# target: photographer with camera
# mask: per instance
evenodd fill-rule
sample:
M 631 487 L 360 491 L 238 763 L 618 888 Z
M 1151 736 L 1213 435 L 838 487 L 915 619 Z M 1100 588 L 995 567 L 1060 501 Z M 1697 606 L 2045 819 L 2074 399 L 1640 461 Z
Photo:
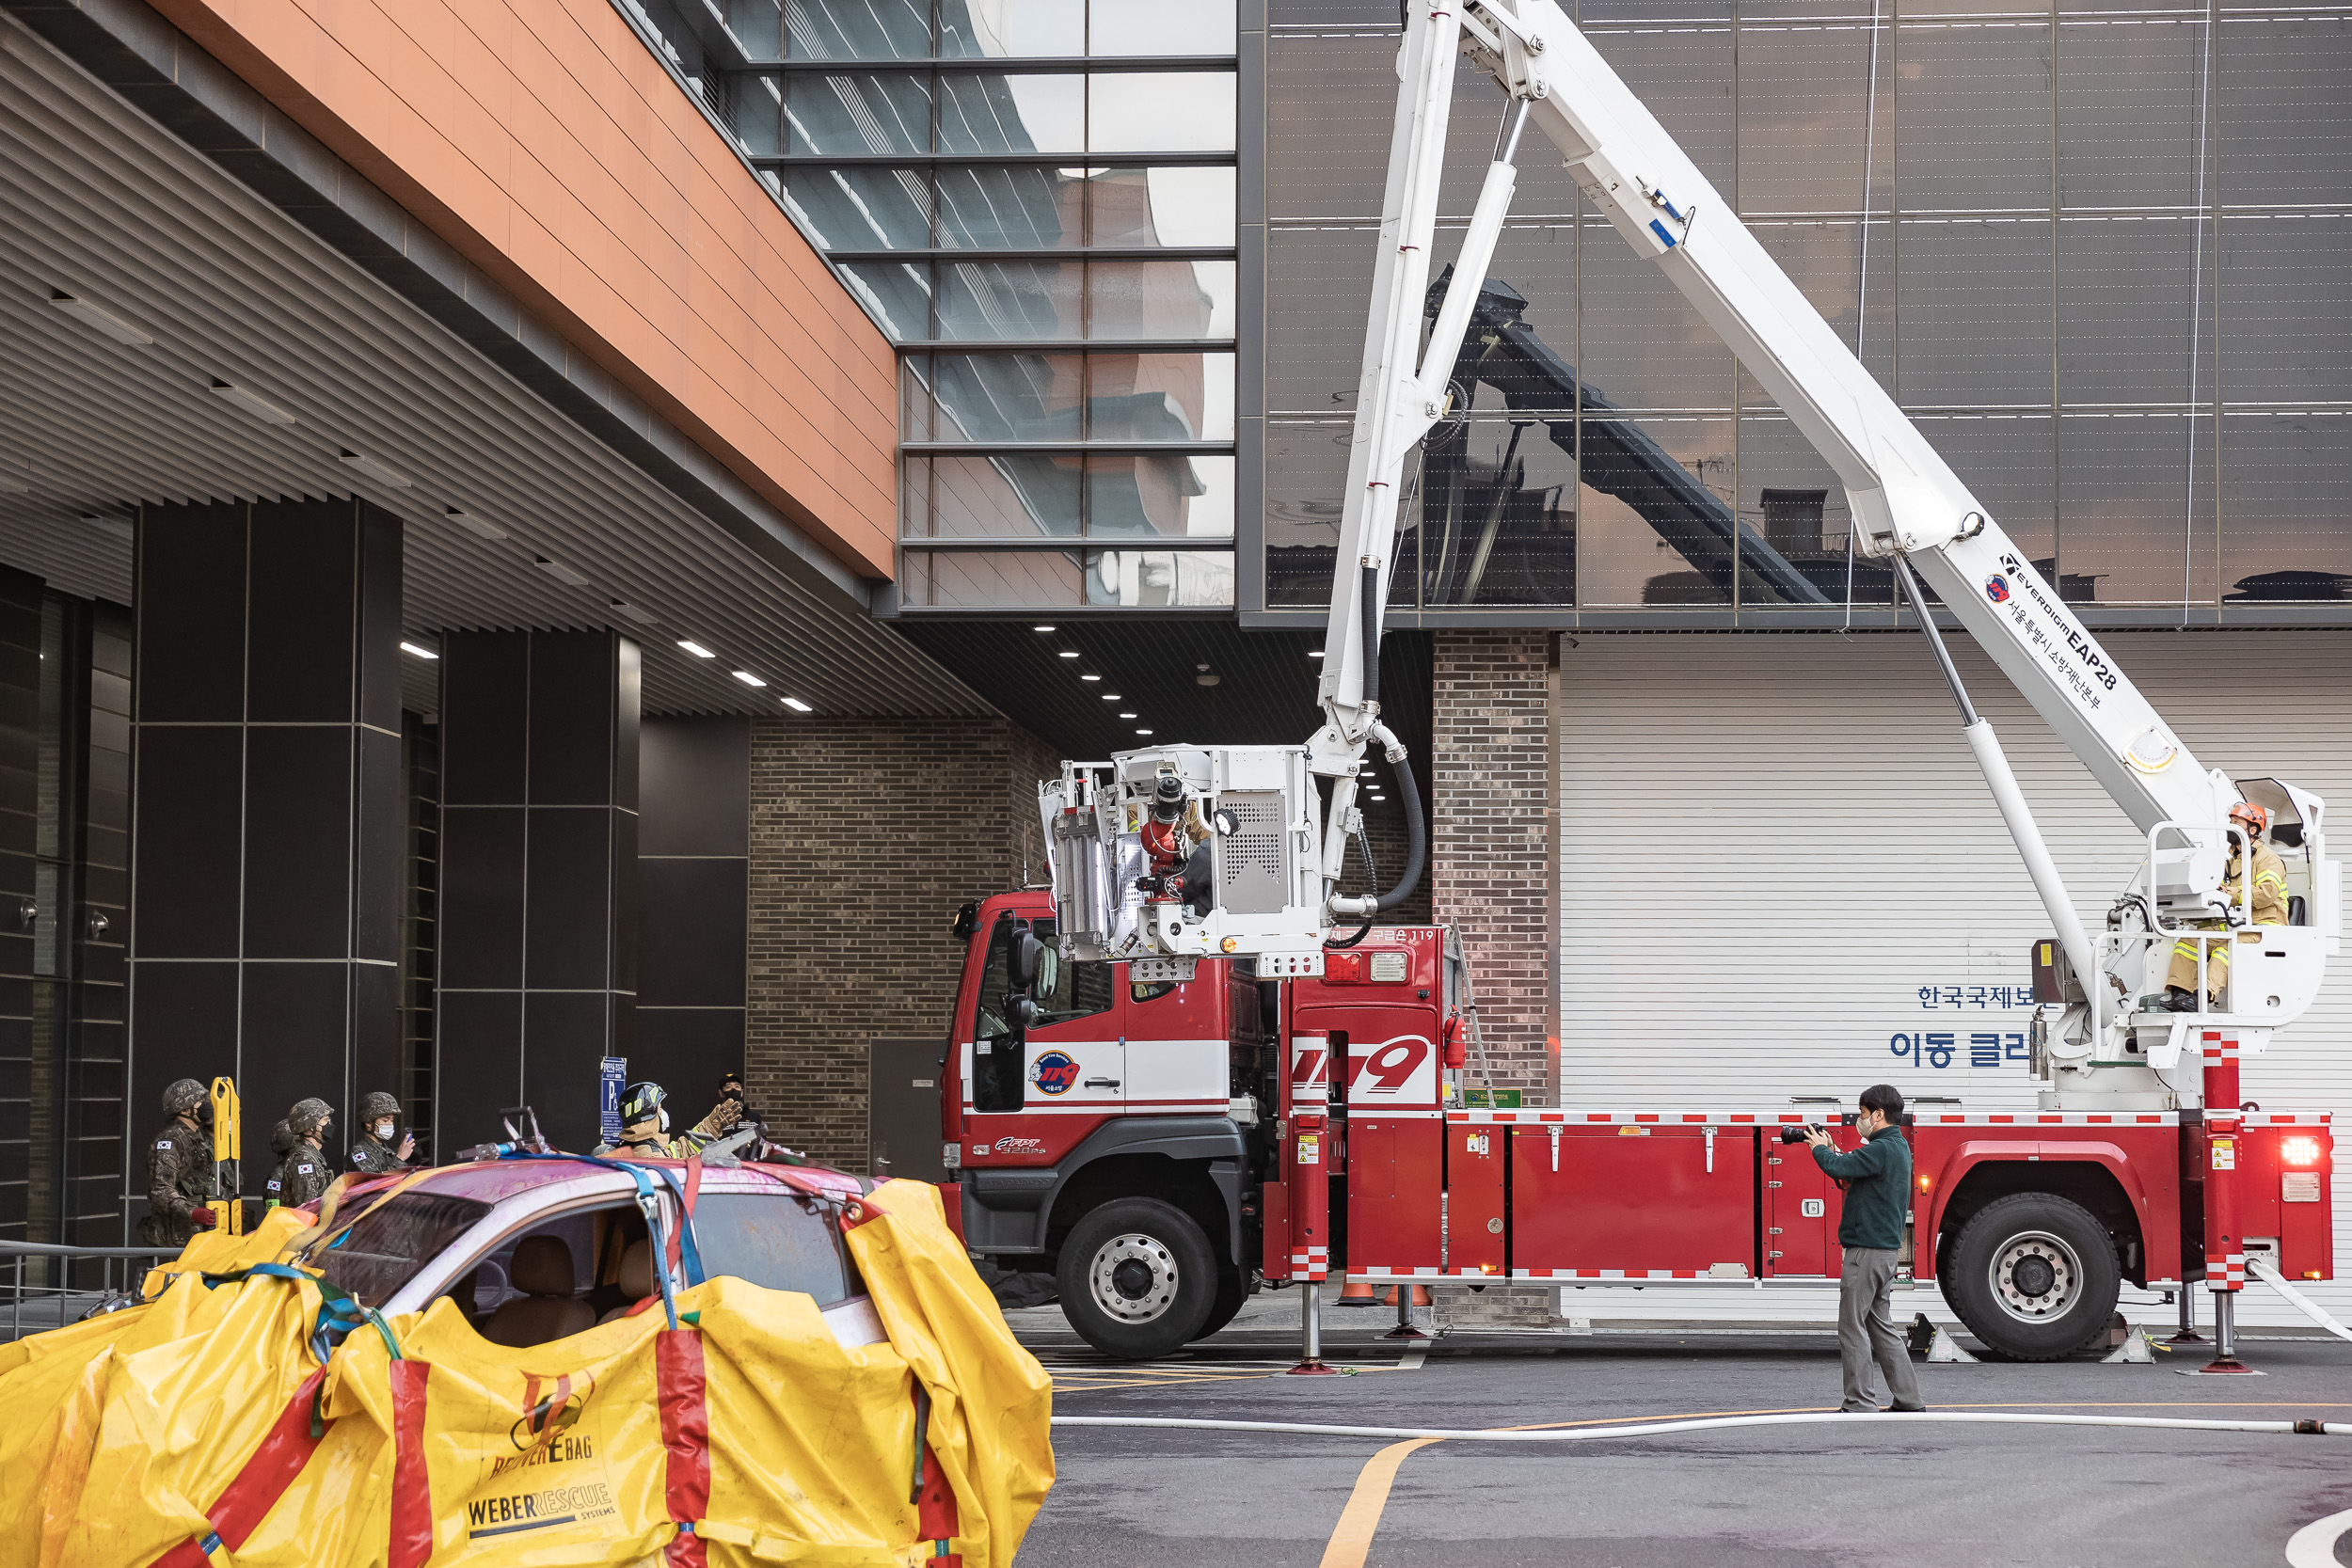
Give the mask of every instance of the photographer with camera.
M 1892 1085 L 1877 1085 L 1862 1092 L 1855 1126 L 1866 1141 L 1853 1152 L 1839 1152 L 1823 1128 L 1808 1127 L 1804 1132 L 1818 1165 L 1845 1188 L 1838 1239 L 1843 1249 L 1838 1331 L 1844 1383 L 1842 1409 L 1849 1412 L 1878 1411 L 1869 1370 L 1874 1358 L 1888 1384 L 1894 1412 L 1924 1411 L 1905 1339 L 1892 1318 L 1891 1291 L 1910 1202 L 1912 1155 L 1901 1130 L 1903 1098 Z

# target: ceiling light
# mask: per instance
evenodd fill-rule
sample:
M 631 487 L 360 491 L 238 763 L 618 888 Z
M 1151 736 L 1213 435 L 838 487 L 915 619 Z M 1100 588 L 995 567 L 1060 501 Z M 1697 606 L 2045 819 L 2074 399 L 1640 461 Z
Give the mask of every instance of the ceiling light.
M 125 345 L 151 346 L 154 341 L 151 335 L 113 312 L 61 291 L 53 291 L 51 304 Z
M 340 461 L 380 483 L 395 487 L 405 488 L 412 483 L 405 477 L 373 458 L 347 450 L 340 451 Z
M 715 654 L 710 650 L 691 640 L 679 640 L 677 645 L 694 657 L 706 659 L 714 657 Z
M 1120 712 L 1118 717 L 1122 720 L 1132 720 L 1139 716 L 1134 712 Z
M 280 425 L 294 425 L 297 421 L 295 416 L 248 389 L 214 378 L 210 388 L 215 394 L 269 423 Z
M 437 660 L 440 657 L 437 651 L 408 641 L 402 641 L 398 645 L 401 651 L 417 657 L 428 660 Z
M 1080 656 L 1076 650 L 1061 650 L 1057 657 L 1068 659 L 1075 659 Z
M 1081 675 L 1082 681 L 1090 682 L 1096 682 L 1100 681 L 1102 677 L 1098 674 L 1092 673 L 1085 673 Z
M 1057 629 L 1052 625 L 1038 625 L 1033 626 L 1033 631 L 1040 633 L 1050 633 Z
M 537 566 L 561 581 L 572 586 L 585 586 L 589 579 L 570 567 L 543 556 L 534 556 L 534 562 Z
M 748 672 L 739 670 L 733 673 L 733 677 L 749 686 L 755 688 L 764 688 L 768 683 L 763 679 Z
M 1107 692 L 1101 694 L 1101 700 L 1107 702 L 1115 702 L 1122 700 L 1121 694 Z
M 1139 736 L 1144 736 L 1152 735 L 1153 731 L 1148 728 L 1138 728 L 1135 733 Z
M 1311 659 L 1321 660 L 1325 656 L 1322 650 L 1318 650 L 1309 652 L 1308 656 Z
M 659 625 L 657 619 L 651 611 L 620 599 L 612 599 L 610 607 L 625 617 L 639 625 L 647 626 Z
M 1196 675 L 1196 683 L 1200 686 L 1206 688 L 1213 688 L 1220 683 L 1221 676 L 1216 673 L 1200 673 Z
M 496 541 L 507 538 L 505 531 L 458 508 L 448 508 L 444 514 L 448 520 L 486 540 Z
M 812 706 L 796 698 L 787 696 L 781 699 L 786 706 L 797 712 L 805 714 L 813 711 Z

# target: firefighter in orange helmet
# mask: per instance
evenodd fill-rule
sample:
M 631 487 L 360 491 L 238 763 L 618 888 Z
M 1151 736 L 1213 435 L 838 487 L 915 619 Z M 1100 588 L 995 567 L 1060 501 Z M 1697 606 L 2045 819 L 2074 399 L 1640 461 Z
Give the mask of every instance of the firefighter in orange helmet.
M 2222 887 L 2234 910 L 2247 902 L 2245 862 L 2251 862 L 2250 912 L 2253 926 L 2285 926 L 2289 918 L 2284 863 L 2264 837 L 2269 826 L 2269 814 L 2262 805 L 2242 800 L 2232 808 L 2229 820 L 2245 834 L 2247 853 L 2242 854 L 2234 838 Z M 2205 996 L 2217 1006 L 2229 974 L 2233 933 L 2217 937 L 2182 936 L 2174 942 L 2168 974 L 2166 1006 L 2176 1012 L 2199 1011 L 2198 985 L 2199 949 L 2204 948 Z M 2228 932 L 2228 924 L 2220 919 L 2192 922 L 2200 929 Z

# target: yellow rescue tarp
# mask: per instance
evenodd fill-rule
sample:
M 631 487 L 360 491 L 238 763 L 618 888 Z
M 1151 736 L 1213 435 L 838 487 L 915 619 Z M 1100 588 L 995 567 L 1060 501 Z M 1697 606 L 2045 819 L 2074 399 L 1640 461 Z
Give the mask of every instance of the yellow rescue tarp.
M 808 1297 L 720 1276 L 678 1295 L 675 1331 L 659 1305 L 544 1346 L 511 1350 L 483 1340 L 451 1302 L 352 1330 L 321 1366 L 310 1347 L 326 1302 L 315 1280 L 259 1275 L 208 1286 L 202 1277 L 270 1262 L 309 1220 L 280 1210 L 253 1236 L 202 1235 L 190 1243 L 152 1303 L 0 1348 L 0 1568 L 283 1568 L 594 1565 L 933 1564 L 937 1568 L 1007 1568 L 1053 1480 L 1048 1378 L 1010 1335 L 924 1182 L 892 1181 L 851 1205 L 843 1231 L 888 1339 L 845 1348 Z

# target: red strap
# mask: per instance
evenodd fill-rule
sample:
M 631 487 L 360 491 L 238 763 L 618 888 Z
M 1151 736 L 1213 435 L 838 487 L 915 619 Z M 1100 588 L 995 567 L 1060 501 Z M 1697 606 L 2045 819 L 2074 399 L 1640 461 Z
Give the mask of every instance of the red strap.
M 395 1454 L 389 1520 L 388 1568 L 421 1568 L 433 1554 L 434 1535 L 428 1468 L 423 1445 L 427 1383 L 432 1369 L 429 1363 L 403 1358 L 389 1363 L 390 1387 L 393 1406 Z
M 950 1541 L 959 1531 L 960 1516 L 956 1497 L 928 1440 L 923 1445 L 923 1483 L 918 1496 L 918 1529 L 921 1540 L 941 1543 Z M 950 1554 L 927 1560 L 943 1568 L 960 1568 L 961 1554 Z
M 656 1339 L 658 1392 L 663 1443 L 666 1451 L 665 1499 L 672 1522 L 696 1526 L 707 1516 L 711 1488 L 704 1349 L 699 1332 L 691 1329 L 660 1331 Z M 707 1545 L 699 1534 L 682 1531 L 668 1544 L 663 1560 L 669 1568 L 706 1568 Z
M 213 1532 L 232 1551 L 240 1547 L 263 1520 L 305 1465 L 322 1439 L 311 1437 L 312 1402 L 325 1378 L 323 1368 L 304 1381 L 252 1454 L 208 1512 Z M 191 1538 L 154 1560 L 153 1568 L 206 1568 L 209 1559 L 201 1540 Z
M 674 1277 L 677 1275 L 681 1263 L 682 1237 L 685 1227 L 691 1224 L 704 1169 L 698 1152 L 686 1160 L 682 1196 L 682 1212 L 680 1225 L 673 1227 L 667 1240 L 668 1266 Z

